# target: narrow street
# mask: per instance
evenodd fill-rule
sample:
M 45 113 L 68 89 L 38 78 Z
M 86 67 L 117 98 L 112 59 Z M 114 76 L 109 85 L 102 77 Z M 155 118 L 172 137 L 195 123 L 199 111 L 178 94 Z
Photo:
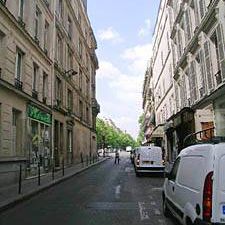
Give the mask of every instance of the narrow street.
M 166 219 L 162 214 L 162 209 L 161 192 L 164 178 L 159 177 L 143 176 L 137 178 L 129 158 L 129 153 L 121 152 L 121 160 L 119 165 L 114 165 L 114 159 L 112 158 L 103 163 L 76 176 L 62 183 L 57 185 L 3 213 L 0 216 L 0 225 L 37 225 L 41 224 L 70 225 L 117 225 L 158 224 L 170 225 L 177 224 L 170 219 Z

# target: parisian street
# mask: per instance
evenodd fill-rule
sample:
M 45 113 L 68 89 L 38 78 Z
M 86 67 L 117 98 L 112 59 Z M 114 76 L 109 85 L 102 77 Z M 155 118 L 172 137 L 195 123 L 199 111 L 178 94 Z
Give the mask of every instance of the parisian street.
M 129 158 L 129 153 L 120 153 L 121 158 L 119 166 L 114 164 L 114 158 L 112 157 L 105 162 L 77 175 L 66 181 L 59 184 L 24 202 L 4 212 L 0 216 L 0 225 L 39 225 L 41 224 L 70 225 L 132 225 L 142 224 L 161 225 L 167 225 L 178 224 L 171 219 L 165 218 L 162 213 L 162 206 L 161 193 L 164 178 L 157 176 L 146 176 L 136 177 L 134 170 Z

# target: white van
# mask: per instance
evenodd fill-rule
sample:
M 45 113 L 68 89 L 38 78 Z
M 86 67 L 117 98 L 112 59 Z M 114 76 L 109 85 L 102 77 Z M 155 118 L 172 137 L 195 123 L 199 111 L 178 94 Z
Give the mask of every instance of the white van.
M 166 174 L 163 191 L 163 210 L 165 217 L 171 214 L 177 218 L 183 225 L 200 224 L 208 225 L 212 224 L 216 225 L 225 224 L 225 143 L 219 143 L 215 144 L 199 144 L 188 147 L 182 150 L 178 156 L 170 172 Z
M 134 165 L 136 174 L 138 176 L 142 173 L 150 172 L 153 173 L 164 173 L 164 165 L 162 157 L 162 150 L 160 147 L 152 146 L 142 146 L 135 149 Z

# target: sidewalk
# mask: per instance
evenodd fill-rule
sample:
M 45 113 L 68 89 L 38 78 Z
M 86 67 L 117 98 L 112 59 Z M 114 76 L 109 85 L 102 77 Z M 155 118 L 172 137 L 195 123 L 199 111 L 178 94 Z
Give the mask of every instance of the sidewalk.
M 64 177 L 62 170 L 60 170 L 54 173 L 54 181 L 52 176 L 51 172 L 41 176 L 40 181 L 40 187 L 38 184 L 38 177 L 33 178 L 24 180 L 22 180 L 21 193 L 22 194 L 18 194 L 19 184 L 14 184 L 16 185 L 9 186 L 2 188 L 0 188 L 0 212 L 9 208 L 20 202 L 25 200 L 46 189 L 50 188 L 50 187 L 55 185 L 89 168 L 107 160 L 107 156 L 106 158 L 99 158 L 99 160 L 98 161 L 91 164 L 86 165 L 86 162 L 82 165 L 81 163 L 64 169 Z

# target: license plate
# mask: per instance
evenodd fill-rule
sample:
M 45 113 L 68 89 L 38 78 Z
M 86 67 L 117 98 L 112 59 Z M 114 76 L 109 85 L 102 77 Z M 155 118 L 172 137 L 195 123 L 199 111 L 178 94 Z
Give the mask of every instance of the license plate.
M 223 215 L 225 215 L 225 205 L 223 205 L 222 208 Z
M 142 161 L 142 163 L 149 164 L 151 162 L 149 161 Z

